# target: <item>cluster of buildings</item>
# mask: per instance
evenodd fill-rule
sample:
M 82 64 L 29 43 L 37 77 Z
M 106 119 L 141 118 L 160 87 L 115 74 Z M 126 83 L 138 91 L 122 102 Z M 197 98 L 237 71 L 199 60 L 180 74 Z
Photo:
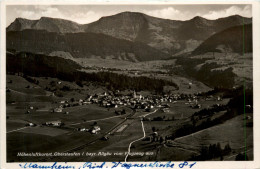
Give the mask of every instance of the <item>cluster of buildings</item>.
M 99 134 L 97 133 L 101 131 L 101 128 L 99 126 L 95 125 L 90 129 L 84 128 L 77 128 L 77 131 L 84 132 L 90 132 L 92 134 Z
M 164 112 L 168 112 L 169 107 L 168 103 L 176 103 L 178 99 L 179 100 L 187 100 L 186 104 L 190 106 L 192 108 L 201 108 L 201 106 L 198 102 L 200 98 L 196 95 L 186 94 L 155 95 L 145 96 L 138 94 L 134 91 L 126 93 L 128 94 L 123 94 L 118 91 L 117 93 L 109 93 L 105 92 L 100 94 L 91 95 L 87 96 L 84 100 L 82 99 L 70 101 L 62 101 L 60 102 L 60 106 L 54 109 L 53 108 L 53 112 L 62 112 L 62 109 L 68 107 L 78 106 L 90 104 L 97 104 L 102 107 L 107 108 L 117 108 L 127 106 L 131 107 L 135 109 L 143 109 L 147 111 L 149 111 L 155 107 L 159 107 L 163 108 Z M 221 100 L 221 98 L 217 96 L 216 100 Z M 206 98 L 206 100 L 210 100 L 213 98 Z M 70 114 L 67 112 L 65 112 L 65 114 Z

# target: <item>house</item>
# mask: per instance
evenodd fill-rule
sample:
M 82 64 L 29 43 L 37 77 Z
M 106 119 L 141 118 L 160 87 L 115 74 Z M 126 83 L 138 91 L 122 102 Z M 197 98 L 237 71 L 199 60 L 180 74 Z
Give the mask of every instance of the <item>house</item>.
M 83 103 L 83 100 L 81 99 L 79 99 L 79 103 Z
M 98 134 L 96 133 L 102 129 L 98 126 L 94 126 L 91 131 L 92 134 Z
M 217 98 L 217 101 L 222 101 L 222 99 L 219 95 Z
M 83 104 L 91 104 L 91 102 L 89 101 L 84 101 Z
M 26 126 L 28 126 L 32 127 L 36 126 L 36 124 L 30 123 L 26 124 Z
M 61 126 L 61 124 L 62 124 L 60 120 L 56 120 L 58 121 L 51 121 L 44 123 L 48 126 Z
M 88 131 L 88 129 L 84 128 L 80 128 L 79 131 L 84 132 L 84 131 Z
M 100 139 L 106 141 L 110 138 L 108 136 L 105 136 Z
M 164 113 L 166 113 L 170 112 L 169 108 L 164 108 L 162 109 Z
M 62 108 L 60 107 L 56 108 L 52 111 L 57 113 L 59 112 L 62 112 Z
M 194 109 L 200 109 L 201 107 L 201 105 L 200 104 L 196 104 L 192 106 L 190 106 Z
M 245 116 L 247 117 L 244 119 L 249 120 L 253 117 L 249 116 Z

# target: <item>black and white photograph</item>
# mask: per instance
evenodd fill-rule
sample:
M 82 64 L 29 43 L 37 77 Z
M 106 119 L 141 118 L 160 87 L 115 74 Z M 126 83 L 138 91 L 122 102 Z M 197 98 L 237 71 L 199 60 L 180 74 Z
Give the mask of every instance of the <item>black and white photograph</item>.
M 255 115 L 253 78 L 254 24 L 253 7 L 252 3 L 208 4 L 148 4 L 76 4 L 14 4 L 5 6 L 5 80 L 5 101 L 6 112 L 1 112 L 5 121 L 6 151 L 6 163 L 49 162 L 110 162 L 119 161 L 123 162 L 190 161 L 255 161 L 254 122 Z

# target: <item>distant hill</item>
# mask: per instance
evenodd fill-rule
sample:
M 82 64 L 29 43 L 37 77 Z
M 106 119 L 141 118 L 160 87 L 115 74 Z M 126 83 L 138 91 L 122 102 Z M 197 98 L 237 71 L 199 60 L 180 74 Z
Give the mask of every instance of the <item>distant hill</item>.
M 48 55 L 53 52 L 60 51 L 69 52 L 71 56 L 80 58 L 97 57 L 122 60 L 135 61 L 133 62 L 142 61 L 157 60 L 164 59 L 170 56 L 147 45 L 140 42 L 134 42 L 122 39 L 118 39 L 107 35 L 94 33 L 70 33 L 62 34 L 54 32 L 49 32 L 45 30 L 31 30 L 27 29 L 22 31 L 11 31 L 7 32 L 7 49 L 10 50 L 23 51 Z
M 184 21 L 171 20 L 158 18 L 135 12 L 123 12 L 118 14 L 101 18 L 97 21 L 89 24 L 77 24 L 77 23 L 61 19 L 43 17 L 38 20 L 28 20 L 20 18 L 17 19 L 7 27 L 7 32 L 12 31 L 21 31 L 26 29 L 45 30 L 49 32 L 66 33 L 91 32 L 100 33 L 114 37 L 118 39 L 123 39 L 136 42 L 141 42 L 171 55 L 178 54 L 191 51 L 197 47 L 206 39 L 214 34 L 230 27 L 241 25 L 244 23 L 248 24 L 252 23 L 252 18 L 247 18 L 236 15 L 218 19 L 216 20 L 210 20 L 200 17 L 195 17 L 190 20 Z
M 30 20 L 22 18 L 16 18 L 14 22 L 10 24 L 7 28 L 7 31 L 21 31 L 27 29 L 41 30 L 45 30 L 50 32 L 65 33 L 70 33 L 83 32 L 83 28 L 82 25 L 79 24 L 71 21 L 62 19 L 45 17 L 42 17 L 38 20 Z
M 8 52 L 6 55 L 6 66 L 8 74 L 23 73 L 24 77 L 28 76 L 39 77 L 54 77 L 66 81 L 75 82 L 82 87 L 84 82 L 89 82 L 103 86 L 113 91 L 118 90 L 125 90 L 132 89 L 138 91 L 146 90 L 150 91 L 163 92 L 164 86 L 171 86 L 178 90 L 178 85 L 172 82 L 165 80 L 155 78 L 151 78 L 143 76 L 137 77 L 133 77 L 122 74 L 119 74 L 106 71 L 103 71 L 95 73 L 87 73 L 81 70 L 81 66 L 71 60 L 53 56 L 54 57 L 46 56 L 46 55 L 23 52 L 16 53 Z
M 253 47 L 252 44 L 252 24 L 248 24 L 246 25 L 242 25 L 229 28 L 222 31 L 213 35 L 206 40 L 197 48 L 191 53 L 194 54 L 201 54 L 209 52 L 229 52 L 242 53 L 243 51 L 243 43 L 244 45 L 244 51 L 245 53 L 250 52 L 252 52 Z M 245 36 L 243 37 L 243 31 Z
M 71 73 L 75 72 L 82 67 L 77 64 L 77 63 L 67 59 L 65 59 L 58 57 L 49 57 L 44 55 L 25 52 L 21 52 L 16 54 L 8 53 L 6 58 L 7 72 L 11 72 L 16 73 L 21 72 L 28 75 L 33 76 L 37 76 L 54 77 L 58 75 L 56 74 L 63 73 Z

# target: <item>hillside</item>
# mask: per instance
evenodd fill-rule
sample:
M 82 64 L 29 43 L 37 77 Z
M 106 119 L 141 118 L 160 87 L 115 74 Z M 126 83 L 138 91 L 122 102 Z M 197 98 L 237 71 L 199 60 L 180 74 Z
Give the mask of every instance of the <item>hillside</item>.
M 10 24 L 7 28 L 7 31 L 21 31 L 27 29 L 41 30 L 45 30 L 50 32 L 69 33 L 82 32 L 83 30 L 81 25 L 77 23 L 67 20 L 62 19 L 45 17 L 42 17 L 38 20 L 30 20 L 22 18 L 16 18 L 14 22 Z
M 114 38 L 106 35 L 93 33 L 73 33 L 61 34 L 54 32 L 48 32 L 44 30 L 24 30 L 22 31 L 11 31 L 7 32 L 7 49 L 11 50 L 10 49 L 18 51 L 23 51 L 35 53 L 40 53 L 48 55 L 54 52 L 58 51 L 62 51 L 70 53 L 73 57 L 80 58 L 101 57 L 105 59 L 113 59 L 133 61 L 142 61 L 164 59 L 169 57 L 168 55 L 157 50 L 145 44 L 138 42 L 133 42 L 121 39 Z
M 202 43 L 201 45 L 192 52 L 192 54 L 201 54 L 209 52 L 229 52 L 242 53 L 243 51 L 243 44 L 244 46 L 244 51 L 245 53 L 252 52 L 252 24 L 238 26 L 226 29 L 220 32 L 213 35 Z M 243 36 L 244 33 L 244 38 Z
M 171 20 L 158 18 L 135 12 L 123 12 L 118 14 L 101 18 L 97 21 L 89 24 L 79 24 L 67 20 L 43 17 L 41 19 L 32 21 L 20 18 L 16 19 L 12 24 L 8 26 L 7 31 L 21 31 L 26 29 L 45 30 L 50 32 L 67 33 L 87 32 L 102 33 L 119 39 L 123 39 L 137 42 L 141 42 L 171 55 L 189 52 L 197 47 L 206 39 L 215 33 L 234 26 L 252 23 L 252 18 L 247 18 L 236 15 L 218 19 L 216 20 L 210 20 L 200 17 L 195 17 L 190 20 L 184 21 Z
M 59 57 L 51 57 L 40 54 L 36 54 L 25 52 L 15 53 L 17 54 L 7 53 L 7 59 L 6 57 L 7 67 L 7 74 L 23 73 L 24 76 L 43 77 L 53 77 L 62 80 L 66 81 L 75 82 L 82 87 L 83 83 L 90 82 L 104 86 L 110 90 L 125 90 L 132 89 L 137 91 L 146 90 L 151 91 L 162 92 L 165 85 L 166 86 L 171 86 L 178 90 L 178 85 L 172 82 L 166 80 L 151 78 L 143 76 L 137 77 L 132 77 L 125 75 L 114 73 L 107 71 L 103 71 L 95 73 L 87 73 L 80 70 L 82 67 L 76 63 L 68 59 L 64 59 Z

